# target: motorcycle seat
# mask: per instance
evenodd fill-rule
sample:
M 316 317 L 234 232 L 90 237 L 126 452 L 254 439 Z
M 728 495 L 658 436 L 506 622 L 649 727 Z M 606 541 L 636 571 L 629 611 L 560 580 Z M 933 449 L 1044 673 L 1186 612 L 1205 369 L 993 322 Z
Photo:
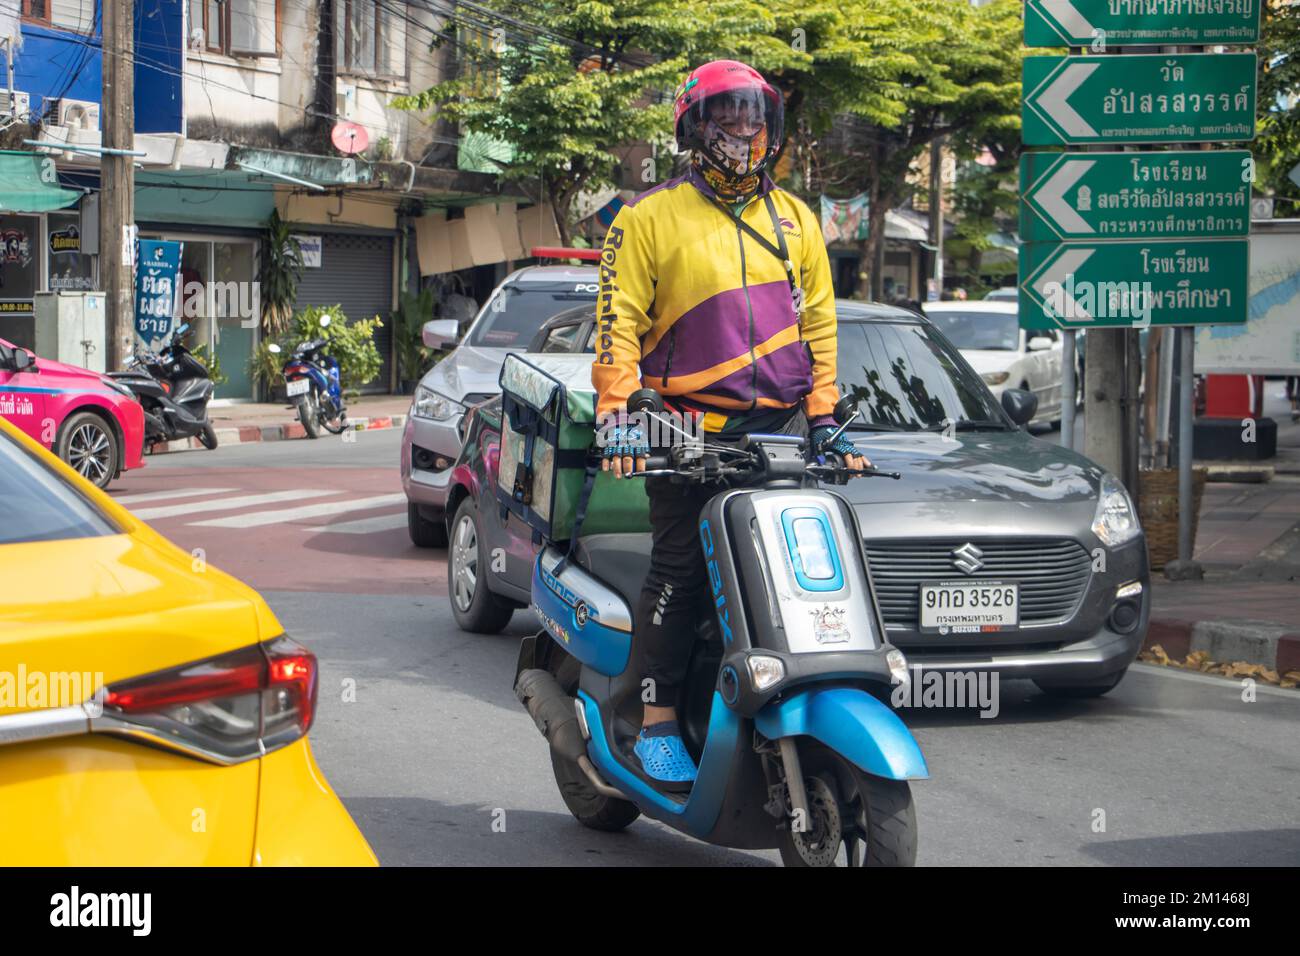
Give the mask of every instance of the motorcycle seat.
M 635 607 L 648 573 L 652 535 L 646 532 L 597 534 L 579 538 L 575 554 L 578 565 L 612 587 L 624 597 L 630 607 Z

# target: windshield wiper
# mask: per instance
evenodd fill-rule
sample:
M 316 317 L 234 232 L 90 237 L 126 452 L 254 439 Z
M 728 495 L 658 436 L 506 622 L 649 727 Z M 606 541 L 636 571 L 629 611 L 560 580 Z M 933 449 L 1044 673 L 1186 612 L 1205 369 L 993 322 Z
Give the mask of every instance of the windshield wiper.
M 1005 430 L 1009 427 L 1003 422 L 995 420 L 959 420 L 955 422 L 943 422 L 931 425 L 925 427 L 924 431 L 937 432 L 944 431 L 950 427 L 955 431 L 998 430 Z
M 888 423 L 870 423 L 854 422 L 847 426 L 846 431 L 871 431 L 894 432 L 902 432 L 915 431 L 916 429 Z

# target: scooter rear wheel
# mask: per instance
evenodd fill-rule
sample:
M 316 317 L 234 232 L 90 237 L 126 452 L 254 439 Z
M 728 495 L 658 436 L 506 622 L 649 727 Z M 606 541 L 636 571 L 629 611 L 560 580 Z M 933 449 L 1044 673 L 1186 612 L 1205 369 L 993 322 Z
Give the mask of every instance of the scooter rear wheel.
M 912 866 L 916 860 L 917 834 L 915 810 L 908 783 L 869 775 L 824 745 L 803 739 L 798 749 L 809 802 L 808 829 L 802 833 L 783 830 L 779 849 L 784 865 L 792 867 L 834 866 Z
M 554 774 L 564 803 L 578 822 L 589 828 L 606 832 L 622 831 L 639 817 L 641 811 L 631 802 L 603 795 L 595 791 L 579 766 L 551 749 L 551 758 Z
M 308 439 L 318 439 L 320 432 L 320 427 L 316 402 L 310 394 L 298 399 L 297 404 L 298 416 Z

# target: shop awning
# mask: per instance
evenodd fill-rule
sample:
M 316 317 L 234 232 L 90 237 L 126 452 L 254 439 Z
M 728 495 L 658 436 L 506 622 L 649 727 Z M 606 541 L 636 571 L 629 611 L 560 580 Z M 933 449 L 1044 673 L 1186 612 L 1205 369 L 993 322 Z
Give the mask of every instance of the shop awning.
M 82 197 L 82 192 L 60 186 L 53 162 L 49 157 L 26 151 L 0 151 L 0 212 L 38 213 L 62 209 L 76 204 Z

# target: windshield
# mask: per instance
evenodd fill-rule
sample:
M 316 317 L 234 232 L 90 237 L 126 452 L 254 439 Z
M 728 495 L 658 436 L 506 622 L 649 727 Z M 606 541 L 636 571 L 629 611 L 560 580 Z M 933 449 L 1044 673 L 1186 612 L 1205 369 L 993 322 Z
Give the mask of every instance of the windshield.
M 1018 317 L 1015 313 L 968 312 L 943 310 L 927 311 L 927 316 L 934 324 L 958 349 L 1015 351 L 1019 348 L 1020 336 Z
M 592 282 L 575 282 L 509 285 L 503 288 L 490 300 L 470 334 L 468 344 L 482 347 L 499 348 L 526 347 L 545 322 L 562 311 L 582 303 L 595 303 L 597 287 L 594 277 Z
M 849 429 L 940 430 L 948 423 L 976 422 L 1006 427 L 1004 415 L 986 387 L 947 344 L 924 325 L 844 322 L 839 324 L 837 369 L 839 390 L 858 399 L 862 414 Z
M 65 481 L 6 435 L 0 432 L 0 545 L 28 542 L 81 538 L 117 534 L 118 529 Z

